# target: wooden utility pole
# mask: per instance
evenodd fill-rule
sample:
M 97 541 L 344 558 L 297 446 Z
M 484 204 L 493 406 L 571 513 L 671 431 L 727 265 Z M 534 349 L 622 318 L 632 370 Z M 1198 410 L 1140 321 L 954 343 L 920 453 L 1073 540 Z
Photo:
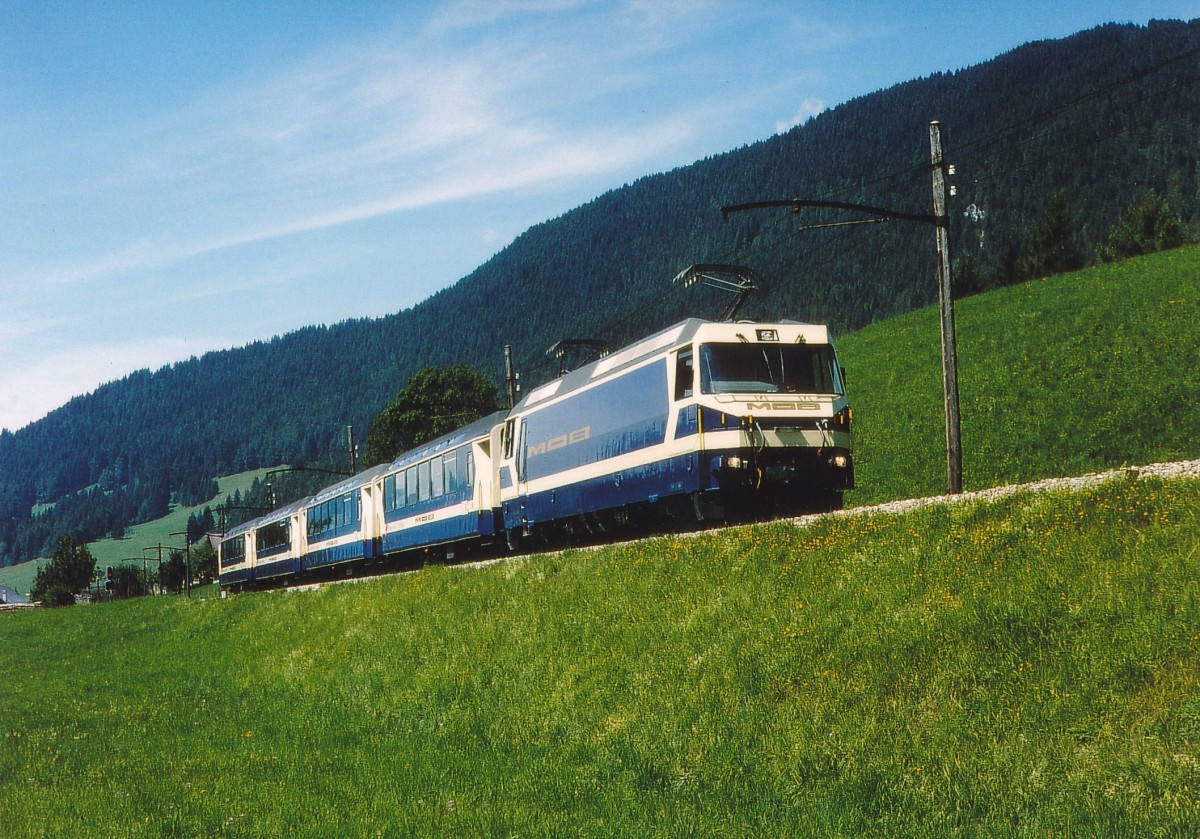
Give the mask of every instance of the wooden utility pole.
M 512 409 L 516 402 L 516 378 L 514 373 L 511 349 L 511 345 L 505 344 L 503 348 L 505 375 L 505 383 L 507 403 L 507 408 Z
M 939 121 L 932 121 L 930 125 L 930 141 L 934 216 L 937 220 L 935 227 L 943 369 L 947 461 L 948 494 L 962 494 L 962 455 L 957 366 L 957 358 L 948 234 L 949 223 L 946 198 L 946 169 L 943 158 Z

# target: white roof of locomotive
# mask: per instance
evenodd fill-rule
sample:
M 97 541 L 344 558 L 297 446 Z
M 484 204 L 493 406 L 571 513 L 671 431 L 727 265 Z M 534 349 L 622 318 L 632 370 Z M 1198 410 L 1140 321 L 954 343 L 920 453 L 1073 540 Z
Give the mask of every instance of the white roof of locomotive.
M 691 343 L 698 338 L 736 340 L 753 343 L 758 341 L 754 330 L 780 328 L 794 334 L 786 343 L 800 342 L 818 344 L 829 342 L 828 326 L 785 320 L 772 323 L 744 322 L 714 322 L 692 317 L 660 331 L 531 390 L 514 408 L 515 413 L 551 398 L 569 393 L 651 357 Z

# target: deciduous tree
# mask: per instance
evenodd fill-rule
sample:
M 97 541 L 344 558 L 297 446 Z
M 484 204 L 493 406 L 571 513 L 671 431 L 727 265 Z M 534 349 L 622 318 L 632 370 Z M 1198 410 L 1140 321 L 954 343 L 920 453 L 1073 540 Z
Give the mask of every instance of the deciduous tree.
M 1164 199 L 1151 189 L 1146 191 L 1137 202 L 1128 209 L 1120 221 L 1110 229 L 1106 243 L 1097 250 L 1102 261 L 1108 262 L 1181 246 L 1186 242 L 1186 234 L 1182 224 Z
M 368 436 L 365 465 L 369 466 L 390 461 L 406 450 L 459 428 L 496 410 L 496 387 L 484 374 L 464 363 L 445 367 L 428 367 L 414 373 L 392 402 L 374 419 Z
M 70 605 L 74 603 L 74 596 L 84 591 L 90 586 L 95 574 L 95 560 L 86 544 L 76 544 L 68 535 L 58 538 L 57 545 L 49 562 L 39 568 L 31 592 L 33 600 L 40 600 L 48 605 Z

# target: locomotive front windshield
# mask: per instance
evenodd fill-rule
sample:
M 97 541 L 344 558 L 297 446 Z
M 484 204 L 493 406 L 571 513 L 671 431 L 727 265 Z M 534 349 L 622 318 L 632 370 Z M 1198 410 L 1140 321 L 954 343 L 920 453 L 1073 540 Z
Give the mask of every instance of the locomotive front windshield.
M 814 345 L 800 344 L 708 344 L 700 346 L 700 391 L 705 394 L 736 393 L 773 393 L 840 394 L 844 392 L 833 348 L 827 344 Z

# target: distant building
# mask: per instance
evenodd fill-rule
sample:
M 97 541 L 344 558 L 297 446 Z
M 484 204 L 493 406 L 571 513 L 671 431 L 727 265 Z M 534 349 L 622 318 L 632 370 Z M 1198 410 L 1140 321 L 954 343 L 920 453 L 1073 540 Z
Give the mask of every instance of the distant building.
M 30 601 L 15 590 L 8 586 L 0 584 L 0 609 L 22 607 L 32 605 Z

